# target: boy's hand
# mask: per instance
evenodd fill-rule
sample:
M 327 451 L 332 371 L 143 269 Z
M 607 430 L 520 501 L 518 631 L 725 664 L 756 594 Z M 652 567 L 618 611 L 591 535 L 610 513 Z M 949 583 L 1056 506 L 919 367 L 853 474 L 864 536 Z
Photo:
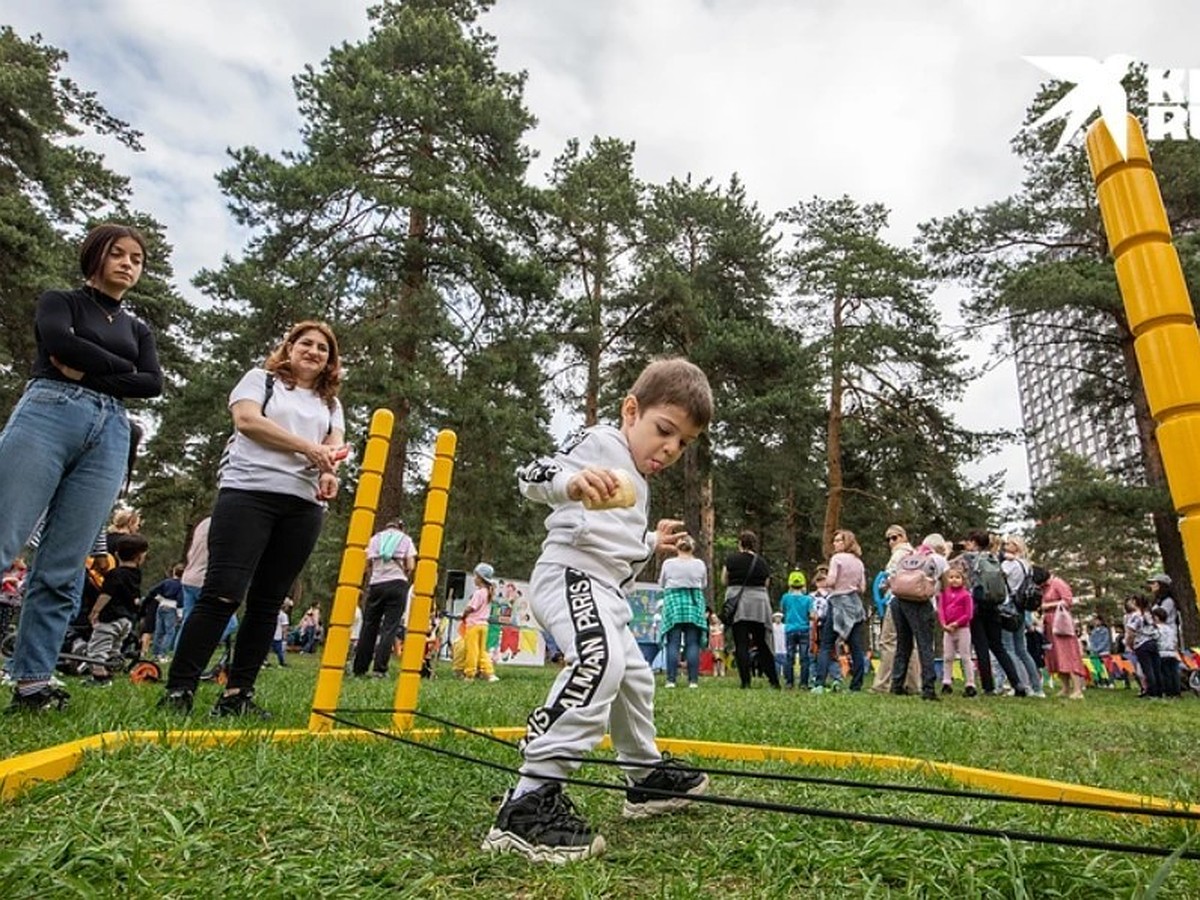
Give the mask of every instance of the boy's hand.
M 636 502 L 636 495 L 630 477 L 624 471 L 595 467 L 587 467 L 572 477 L 567 484 L 568 499 L 581 502 L 589 509 L 607 509 L 633 506 Z
M 656 544 L 656 551 L 661 554 L 675 549 L 677 542 L 687 534 L 684 521 L 673 519 L 661 519 L 656 526 L 657 539 Z

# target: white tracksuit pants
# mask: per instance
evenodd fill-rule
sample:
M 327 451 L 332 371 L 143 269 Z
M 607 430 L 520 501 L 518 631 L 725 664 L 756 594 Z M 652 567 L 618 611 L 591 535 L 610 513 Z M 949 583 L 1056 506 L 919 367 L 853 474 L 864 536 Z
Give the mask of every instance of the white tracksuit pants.
M 566 664 L 554 683 L 543 706 L 534 710 L 528 718 L 526 736 L 523 741 L 522 785 L 550 776 L 566 777 L 580 766 L 579 760 L 600 744 L 607 726 L 618 760 L 631 764 L 622 768 L 633 781 L 646 777 L 645 767 L 661 761 L 653 718 L 654 676 L 630 629 L 631 609 L 621 590 L 583 572 L 557 564 L 539 562 L 531 577 L 531 608 L 535 617 L 563 652 Z M 563 761 L 552 757 L 571 757 Z

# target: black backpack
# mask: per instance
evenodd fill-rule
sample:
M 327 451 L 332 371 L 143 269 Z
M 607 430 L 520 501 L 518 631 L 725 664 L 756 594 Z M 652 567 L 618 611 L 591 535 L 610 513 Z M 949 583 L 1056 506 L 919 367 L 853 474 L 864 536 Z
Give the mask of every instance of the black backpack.
M 1023 579 L 1014 596 L 1014 601 L 1020 609 L 1031 612 L 1040 610 L 1042 602 L 1042 593 L 1041 584 L 1035 581 L 1034 574 L 1039 568 L 1020 562 L 1024 575 Z

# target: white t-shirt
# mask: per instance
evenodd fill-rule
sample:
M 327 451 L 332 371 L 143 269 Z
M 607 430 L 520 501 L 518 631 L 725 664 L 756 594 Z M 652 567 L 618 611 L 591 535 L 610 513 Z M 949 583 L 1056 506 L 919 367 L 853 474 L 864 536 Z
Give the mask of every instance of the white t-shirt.
M 401 530 L 393 528 L 387 528 L 371 537 L 367 548 L 367 558 L 371 566 L 369 585 L 399 580 L 408 580 L 406 561 L 411 557 L 415 557 L 415 547 L 410 537 Z M 390 555 L 385 557 L 383 553 L 384 549 L 390 549 Z M 386 539 L 388 547 L 383 546 Z
M 786 626 L 781 622 L 772 622 L 772 629 L 774 650 L 777 655 L 784 653 L 786 646 Z
M 290 625 L 288 614 L 281 609 L 277 615 L 277 622 L 273 640 L 283 640 L 285 637 Z
M 659 583 L 662 588 L 693 588 L 702 589 L 707 586 L 707 565 L 703 560 L 695 558 L 684 558 L 674 557 L 664 561 L 661 568 Z
M 316 497 L 318 470 L 300 453 L 265 447 L 240 432 L 235 432 L 227 463 L 221 471 L 220 487 L 287 494 L 318 503 Z M 290 389 L 277 377 L 266 410 L 266 417 L 292 434 L 315 443 L 322 443 L 331 430 L 344 431 L 344 419 L 340 400 L 331 410 L 315 391 L 303 388 Z M 267 371 L 256 368 L 246 373 L 230 393 L 229 406 L 247 399 L 260 406 L 265 394 Z

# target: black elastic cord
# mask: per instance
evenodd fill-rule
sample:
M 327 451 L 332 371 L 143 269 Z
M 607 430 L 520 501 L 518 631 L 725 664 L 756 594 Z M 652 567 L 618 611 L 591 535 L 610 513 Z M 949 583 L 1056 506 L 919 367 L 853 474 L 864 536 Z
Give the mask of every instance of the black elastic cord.
M 807 816 L 849 822 L 857 822 L 1031 843 L 1160 857 L 1175 855 L 1184 859 L 1200 859 L 1200 852 L 1181 848 L 1176 849 L 1034 833 L 1022 831 L 981 827 L 868 813 L 846 812 L 806 806 L 707 794 L 692 795 L 652 788 L 639 787 L 639 791 L 666 798 L 682 798 L 694 802 Z M 314 714 L 380 737 L 517 776 L 521 774 L 517 768 L 474 757 L 370 727 L 346 719 L 332 711 L 314 710 Z M 614 791 L 626 792 L 628 786 L 577 778 L 539 776 L 542 780 Z M 588 763 L 616 763 L 612 761 L 589 759 Z M 1146 815 L 1149 811 L 1124 809 L 1135 814 Z M 425 715 L 409 711 L 399 711 L 406 714 Z M 456 727 L 466 733 L 473 729 Z
M 707 774 L 767 781 L 947 797 L 993 802 L 1061 808 L 1172 819 L 1200 821 L 1200 812 L 1183 809 L 1133 806 L 1080 800 L 1039 798 L 945 787 L 937 787 L 780 773 L 772 773 L 749 770 L 702 767 L 690 763 L 683 766 L 689 770 Z M 516 750 L 517 745 L 484 731 L 459 724 L 431 714 L 417 711 L 406 712 L 415 716 Z M 552 756 L 547 761 L 620 767 L 626 764 L 616 760 L 592 757 Z M 339 712 L 390 713 L 394 710 L 372 709 L 343 709 Z

